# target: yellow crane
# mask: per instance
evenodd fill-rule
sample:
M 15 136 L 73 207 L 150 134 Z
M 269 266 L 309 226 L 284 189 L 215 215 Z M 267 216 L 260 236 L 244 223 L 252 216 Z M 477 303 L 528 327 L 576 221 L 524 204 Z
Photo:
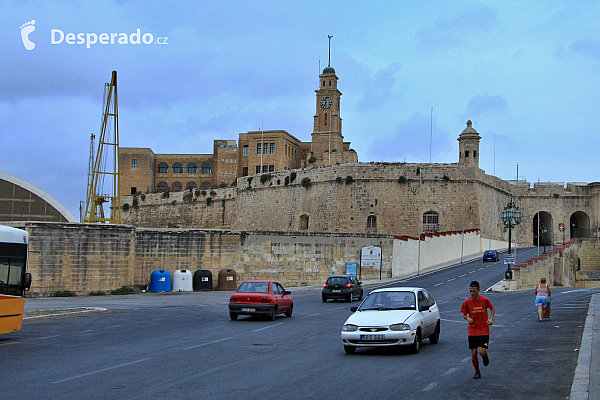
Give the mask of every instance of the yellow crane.
M 105 84 L 103 100 L 103 112 L 101 129 L 96 153 L 90 155 L 90 178 L 88 182 L 84 223 L 102 223 L 121 224 L 121 216 L 120 186 L 119 165 L 119 142 L 118 119 L 117 76 L 117 71 L 112 71 L 111 82 Z M 109 216 L 105 217 L 104 203 L 109 203 Z M 105 188 L 105 181 L 110 181 Z M 92 149 L 94 136 L 92 134 Z

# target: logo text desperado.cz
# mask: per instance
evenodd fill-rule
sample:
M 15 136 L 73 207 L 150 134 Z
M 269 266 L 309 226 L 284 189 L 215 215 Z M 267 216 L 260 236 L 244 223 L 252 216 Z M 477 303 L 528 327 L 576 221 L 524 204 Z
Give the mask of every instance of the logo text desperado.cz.
M 56 45 L 64 42 L 67 44 L 85 44 L 88 49 L 90 46 L 97 43 L 105 45 L 110 44 L 154 44 L 167 44 L 168 37 L 158 37 L 155 42 L 152 33 L 147 33 L 141 34 L 141 31 L 138 27 L 137 31 L 128 35 L 125 33 L 102 33 L 98 34 L 94 33 L 65 33 L 59 29 L 51 29 L 51 44 Z

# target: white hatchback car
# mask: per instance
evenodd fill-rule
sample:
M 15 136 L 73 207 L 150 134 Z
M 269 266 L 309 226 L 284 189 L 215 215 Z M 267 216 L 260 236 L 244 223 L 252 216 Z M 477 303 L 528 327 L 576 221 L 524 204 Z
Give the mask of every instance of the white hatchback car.
M 422 339 L 428 338 L 431 344 L 437 344 L 439 340 L 440 328 L 440 315 L 438 306 L 432 296 L 424 288 L 408 287 L 393 287 L 379 289 L 372 291 L 359 306 L 350 308 L 354 313 L 345 322 L 341 333 L 341 337 L 346 353 L 354 353 L 357 347 L 372 347 L 410 345 L 414 353 L 418 353 Z

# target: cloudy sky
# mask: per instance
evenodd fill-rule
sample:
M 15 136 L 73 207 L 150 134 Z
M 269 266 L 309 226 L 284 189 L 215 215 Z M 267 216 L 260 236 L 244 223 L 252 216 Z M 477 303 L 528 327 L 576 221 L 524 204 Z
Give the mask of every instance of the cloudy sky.
M 0 169 L 27 181 L 49 193 L 79 218 L 79 202 L 85 200 L 91 134 L 100 132 L 104 83 L 109 82 L 113 69 L 118 72 L 120 147 L 149 147 L 156 153 L 211 153 L 214 139 L 237 139 L 239 133 L 260 129 L 283 129 L 303 141 L 310 141 L 316 107 L 314 90 L 318 88 L 318 75 L 328 61 L 328 35 L 332 35 L 331 62 L 339 78 L 344 137 L 359 154 L 359 161 L 452 163 L 458 161 L 458 137 L 469 118 L 480 135 L 480 168 L 503 179 L 515 179 L 518 163 L 519 177 L 531 182 L 600 182 L 600 75 L 600 4 L 596 1 L 428 1 L 174 1 L 9 1 L 0 1 Z M 117 43 L 125 35 L 129 43 Z

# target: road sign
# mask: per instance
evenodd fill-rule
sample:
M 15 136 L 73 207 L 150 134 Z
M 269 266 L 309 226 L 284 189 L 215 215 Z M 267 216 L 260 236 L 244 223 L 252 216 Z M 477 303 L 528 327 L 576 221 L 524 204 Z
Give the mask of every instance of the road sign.
M 560 232 L 564 232 L 565 228 L 565 224 L 563 223 L 559 223 L 558 227 Z
M 515 263 L 516 258 L 515 254 L 506 254 L 504 257 L 504 263 L 505 265 L 510 264 L 514 265 Z

